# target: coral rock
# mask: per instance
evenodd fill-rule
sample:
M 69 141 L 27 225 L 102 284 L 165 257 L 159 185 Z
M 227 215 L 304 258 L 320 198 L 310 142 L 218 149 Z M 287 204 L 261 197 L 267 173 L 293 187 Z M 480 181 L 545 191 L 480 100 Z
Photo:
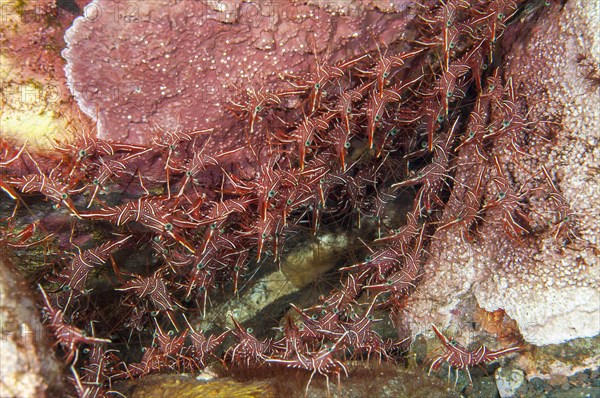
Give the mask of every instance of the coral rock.
M 523 371 L 516 369 L 509 369 L 499 368 L 495 373 L 495 377 L 500 397 L 505 398 L 509 398 L 515 396 L 516 391 L 524 384 L 525 380 Z
M 147 143 L 152 129 L 158 127 L 168 130 L 193 130 L 213 127 L 217 129 L 206 150 L 234 148 L 243 143 L 244 134 L 232 132 L 238 121 L 226 110 L 227 99 L 235 99 L 236 93 L 246 88 L 291 89 L 290 85 L 281 79 L 287 74 L 303 74 L 316 67 L 315 56 L 308 55 L 316 50 L 320 62 L 329 62 L 349 58 L 375 46 L 374 37 L 381 37 L 384 42 L 400 36 L 407 22 L 409 10 L 397 15 L 381 13 L 377 10 L 368 10 L 362 15 L 341 16 L 313 6 L 300 5 L 290 8 L 283 2 L 202 1 L 135 1 L 124 3 L 96 0 L 86 6 L 84 15 L 76 20 L 65 36 L 67 48 L 62 52 L 67 61 L 66 71 L 70 88 L 83 110 L 98 121 L 98 136 L 129 143 Z M 363 31 L 369 24 L 373 35 L 357 39 L 357 32 Z
M 578 221 L 578 237 L 565 247 L 549 233 L 520 243 L 506 238 L 497 223 L 478 226 L 479 239 L 474 242 L 465 242 L 457 235 L 438 231 L 432 250 L 434 259 L 428 266 L 428 277 L 411 300 L 411 313 L 430 315 L 413 317 L 414 330 L 426 330 L 431 321 L 440 324 L 449 322 L 458 303 L 474 294 L 480 306 L 488 311 L 502 309 L 517 322 L 525 340 L 536 345 L 559 343 L 579 337 L 590 337 L 600 333 L 600 280 L 598 272 L 598 245 L 600 210 L 600 190 L 597 166 L 600 162 L 599 136 L 600 126 L 600 98 L 593 70 L 600 60 L 600 44 L 597 33 L 600 29 L 597 7 L 583 1 L 567 3 L 563 9 L 557 6 L 548 23 L 541 26 L 524 41 L 507 33 L 506 41 L 512 45 L 507 62 L 507 69 L 515 86 L 524 90 L 533 119 L 558 122 L 557 143 L 548 151 L 541 140 L 537 141 L 539 148 L 538 159 L 531 160 L 533 170 L 543 164 L 556 169 L 559 189 L 571 204 Z M 515 167 L 514 178 L 523 184 L 533 177 L 525 171 Z M 497 152 L 501 163 L 509 162 L 510 150 Z M 472 172 L 468 165 L 457 172 L 458 180 Z M 540 208 L 545 212 L 544 203 L 539 203 Z M 454 211 L 449 205 L 447 212 Z
M 50 393 L 57 394 L 61 387 L 62 367 L 52 352 L 45 337 L 44 329 L 39 320 L 39 314 L 28 291 L 5 257 L 6 247 L 0 247 L 0 269 L 0 300 L 2 307 L 0 314 L 1 335 L 0 346 L 0 397 L 40 397 Z

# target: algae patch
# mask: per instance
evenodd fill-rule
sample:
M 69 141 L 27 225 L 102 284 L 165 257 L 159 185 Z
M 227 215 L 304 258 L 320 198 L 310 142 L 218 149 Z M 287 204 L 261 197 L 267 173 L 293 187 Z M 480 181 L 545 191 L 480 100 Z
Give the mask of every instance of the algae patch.
M 59 86 L 51 83 L 46 83 L 33 79 L 24 79 L 18 67 L 6 56 L 0 54 L 0 76 L 3 82 L 2 99 L 2 106 L 0 112 L 0 134 L 4 140 L 10 140 L 20 143 L 28 142 L 28 144 L 36 149 L 51 149 L 53 141 L 66 141 L 72 136 L 68 132 L 68 121 L 59 110 L 61 99 L 61 92 Z

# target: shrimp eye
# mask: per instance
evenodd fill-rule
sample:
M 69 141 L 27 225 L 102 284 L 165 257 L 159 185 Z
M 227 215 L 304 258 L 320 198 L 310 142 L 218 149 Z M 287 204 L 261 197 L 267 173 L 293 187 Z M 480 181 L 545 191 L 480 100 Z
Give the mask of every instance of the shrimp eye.
M 65 200 L 69 197 L 68 196 L 66 193 L 62 193 L 61 196 L 62 199 Z
M 200 270 L 204 268 L 204 264 L 201 262 L 200 262 L 196 265 L 196 269 Z
M 187 177 L 192 177 L 193 173 L 191 171 L 187 171 L 186 174 Z
M 509 120 L 505 120 L 502 122 L 502 126 L 505 128 L 509 126 L 510 126 L 510 122 Z
M 268 236 L 269 235 L 265 232 L 264 231 L 261 235 L 262 239 L 266 239 Z
M 384 78 L 387 78 L 389 76 L 389 72 L 384 72 L 383 75 Z
M 504 19 L 505 15 L 504 13 L 499 13 L 497 17 L 500 21 L 501 20 Z
M 436 120 L 438 123 L 442 123 L 444 120 L 444 116 L 440 115 L 436 118 Z
M 83 149 L 81 149 L 78 154 L 80 155 L 78 156 L 82 158 L 85 157 L 87 155 L 87 151 Z
M 475 131 L 470 131 L 468 135 L 470 137 L 468 138 L 473 138 L 475 135 Z
M 390 279 L 389 278 L 386 282 L 386 286 L 387 285 L 389 286 L 393 284 L 393 281 Z
M 286 203 L 288 206 L 292 204 L 293 203 L 292 199 L 287 199 Z
M 321 88 L 321 84 L 320 83 L 316 83 L 314 86 L 316 90 L 317 88 L 317 90 Z
M 272 190 L 271 189 L 268 193 L 268 197 L 271 198 L 272 198 L 276 195 L 276 191 Z
M 318 319 L 318 315 L 317 314 L 313 314 L 311 317 L 312 320 L 316 320 Z
M 367 255 L 365 258 L 365 262 L 370 262 L 372 260 L 372 256 L 371 255 Z
M 392 128 L 389 133 L 392 136 L 394 136 L 398 133 L 398 129 L 394 128 Z
M 346 107 L 346 113 L 348 113 L 348 114 L 352 112 L 352 108 L 348 107 L 347 109 Z
M 210 226 L 210 230 L 211 229 L 213 230 L 217 228 L 217 224 L 216 223 L 212 223 Z
M 98 179 L 94 179 L 92 182 L 93 185 L 99 185 L 99 181 Z
M 237 272 L 241 269 L 240 268 L 239 266 L 234 266 L 233 270 L 235 271 L 233 272 Z
M 488 66 L 488 65 L 489 64 L 485 63 L 484 64 L 483 63 L 481 67 L 482 69 L 483 70 L 487 70 Z
M 250 334 L 253 333 L 253 328 L 249 327 L 246 329 L 246 332 Z
M 348 140 L 344 145 L 344 148 L 348 149 L 349 147 L 350 149 L 351 144 Z
M 450 42 L 448 46 L 451 50 L 452 49 L 455 47 L 455 43 L 454 42 Z
M 505 198 L 506 196 L 506 192 L 502 191 L 497 194 L 497 200 L 501 200 Z
M 377 123 L 379 121 L 381 120 L 381 116 L 380 115 L 376 115 L 374 119 Z
M 173 225 L 170 223 L 166 223 L 164 227 L 165 231 L 167 231 L 168 232 L 173 230 Z
M 263 108 L 259 105 L 257 105 L 254 110 L 255 110 L 255 113 L 260 112 L 262 109 Z
M 310 140 L 306 140 L 308 141 L 305 141 L 305 146 L 307 146 L 307 147 L 311 145 L 311 141 Z
M 452 20 L 451 22 L 450 20 L 446 22 L 446 26 L 449 27 L 452 25 Z
M 160 311 L 154 310 L 156 311 L 153 311 L 149 314 L 153 317 L 154 317 L 158 316 L 159 312 Z
M 446 98 L 451 98 L 453 96 L 453 92 L 449 91 L 450 92 L 447 92 L 446 96 L 448 97 Z

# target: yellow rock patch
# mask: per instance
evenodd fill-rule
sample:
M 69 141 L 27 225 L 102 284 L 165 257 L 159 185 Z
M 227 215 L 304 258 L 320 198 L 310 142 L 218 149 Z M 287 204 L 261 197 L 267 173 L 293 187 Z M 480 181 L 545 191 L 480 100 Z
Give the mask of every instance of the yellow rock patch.
M 0 115 L 0 137 L 5 140 L 13 141 L 17 144 L 27 141 L 29 146 L 36 150 L 52 149 L 52 140 L 63 141 L 72 136 L 68 129 L 69 122 L 66 117 L 62 116 L 59 110 L 61 96 L 59 84 L 44 83 L 31 79 L 24 81 L 18 68 L 13 62 L 4 55 L 0 55 L 0 78 L 2 79 L 3 91 Z

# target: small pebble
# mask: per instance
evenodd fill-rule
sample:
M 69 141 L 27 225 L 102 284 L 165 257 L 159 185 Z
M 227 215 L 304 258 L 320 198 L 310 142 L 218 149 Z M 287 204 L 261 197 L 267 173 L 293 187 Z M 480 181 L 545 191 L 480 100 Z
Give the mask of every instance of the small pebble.
M 525 383 L 525 379 L 524 372 L 519 369 L 509 369 L 499 368 L 495 373 L 495 378 L 497 387 L 501 398 L 510 398 L 515 396 L 515 392 Z
M 545 382 L 541 378 L 537 378 L 537 377 L 530 380 L 530 383 L 536 391 L 544 391 Z
M 572 381 L 576 384 L 573 384 L 581 387 L 585 386 L 589 386 L 590 384 L 589 374 L 585 373 L 584 371 L 573 376 Z
M 555 376 L 548 380 L 548 383 L 554 387 L 556 388 L 557 387 L 564 385 L 568 380 L 566 376 L 562 375 L 557 375 L 559 376 Z

